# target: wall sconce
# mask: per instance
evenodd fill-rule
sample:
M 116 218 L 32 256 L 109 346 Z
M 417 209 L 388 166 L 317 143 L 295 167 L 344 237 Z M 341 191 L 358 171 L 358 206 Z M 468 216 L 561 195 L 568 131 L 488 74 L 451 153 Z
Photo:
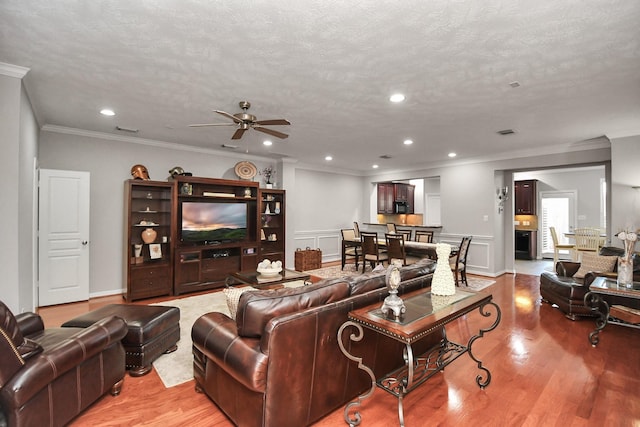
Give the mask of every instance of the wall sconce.
M 498 212 L 499 214 L 503 212 L 505 203 L 508 199 L 508 187 L 501 187 L 503 188 L 498 188 L 496 191 L 497 196 Z

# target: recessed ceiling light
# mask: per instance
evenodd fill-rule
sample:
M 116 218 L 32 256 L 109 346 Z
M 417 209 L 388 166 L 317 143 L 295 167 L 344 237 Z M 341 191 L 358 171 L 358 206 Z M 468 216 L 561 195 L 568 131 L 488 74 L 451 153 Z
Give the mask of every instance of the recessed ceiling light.
M 448 157 L 452 158 L 457 156 L 458 155 L 454 152 L 450 152 L 448 155 Z
M 409 145 L 413 144 L 413 141 L 411 139 L 407 139 L 403 141 L 404 145 Z
M 405 96 L 403 94 L 397 93 L 392 95 L 391 95 L 389 99 L 392 102 L 397 103 L 401 102 L 405 100 Z
M 374 164 L 372 166 L 373 169 L 377 169 L 379 166 L 380 165 Z
M 100 112 L 102 115 L 109 116 L 114 116 L 115 114 L 116 113 L 112 110 L 107 108 L 105 108 L 100 111 Z
M 325 155 L 325 160 L 328 161 L 334 160 L 333 159 L 333 157 L 329 155 L 327 155 L 326 157 Z
M 263 145 L 267 146 L 271 146 L 272 145 L 272 141 L 270 140 L 265 140 L 264 142 L 263 140 Z

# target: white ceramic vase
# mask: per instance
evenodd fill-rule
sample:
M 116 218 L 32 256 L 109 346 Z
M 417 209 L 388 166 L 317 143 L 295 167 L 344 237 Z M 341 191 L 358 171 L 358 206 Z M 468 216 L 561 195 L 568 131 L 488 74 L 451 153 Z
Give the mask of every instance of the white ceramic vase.
M 437 259 L 436 268 L 432 280 L 431 293 L 434 295 L 447 296 L 455 294 L 455 282 L 451 268 L 449 264 L 449 257 L 451 250 L 451 245 L 444 243 L 439 243 L 436 245 Z

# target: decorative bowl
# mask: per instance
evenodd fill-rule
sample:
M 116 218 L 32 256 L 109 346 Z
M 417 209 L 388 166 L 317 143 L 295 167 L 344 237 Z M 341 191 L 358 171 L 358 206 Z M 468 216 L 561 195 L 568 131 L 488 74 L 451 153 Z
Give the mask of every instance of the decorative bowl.
M 265 269 L 259 268 L 257 270 L 258 273 L 265 277 L 274 277 L 278 275 L 282 270 L 282 267 L 278 267 L 276 268 L 269 268 Z

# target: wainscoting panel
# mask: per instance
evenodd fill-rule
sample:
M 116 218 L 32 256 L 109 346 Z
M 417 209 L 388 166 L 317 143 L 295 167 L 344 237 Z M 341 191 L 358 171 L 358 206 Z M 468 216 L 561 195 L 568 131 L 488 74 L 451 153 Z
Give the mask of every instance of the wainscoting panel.
M 341 237 L 340 230 L 317 230 L 313 231 L 296 232 L 294 239 L 294 250 L 298 249 L 306 249 L 307 247 L 313 249 L 320 249 L 322 252 L 322 261 L 327 262 L 339 260 L 341 256 Z
M 467 258 L 467 273 L 496 277 L 496 274 L 492 270 L 493 263 L 492 262 L 493 246 L 494 240 L 492 236 L 475 236 L 474 234 L 471 241 Z M 458 246 L 462 239 L 463 235 L 442 234 L 439 242 L 451 244 L 453 246 Z

